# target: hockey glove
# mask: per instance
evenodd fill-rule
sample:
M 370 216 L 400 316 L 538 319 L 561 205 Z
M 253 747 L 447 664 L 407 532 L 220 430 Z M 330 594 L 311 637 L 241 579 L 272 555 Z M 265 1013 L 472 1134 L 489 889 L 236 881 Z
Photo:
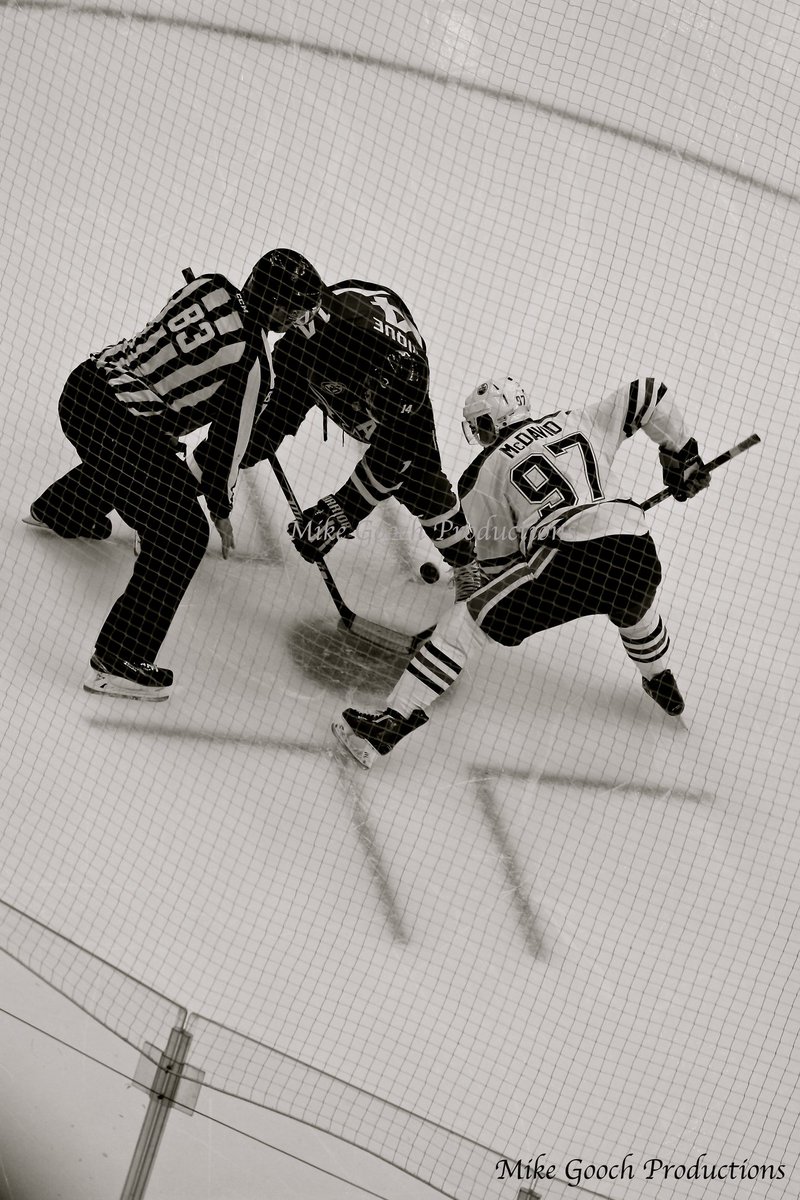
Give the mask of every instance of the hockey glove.
M 674 499 L 680 502 L 684 502 L 709 486 L 710 474 L 706 469 L 700 457 L 697 441 L 693 437 L 678 451 L 673 451 L 663 446 L 658 449 L 663 475 L 664 484 Z
M 487 581 L 478 562 L 474 560 L 466 564 L 453 568 L 453 580 L 455 588 L 455 602 L 465 601 Z
M 325 496 L 313 506 L 303 511 L 302 521 L 294 521 L 288 527 L 288 532 L 296 549 L 306 561 L 313 562 L 320 560 L 340 539 L 352 537 L 354 527 L 334 495 Z

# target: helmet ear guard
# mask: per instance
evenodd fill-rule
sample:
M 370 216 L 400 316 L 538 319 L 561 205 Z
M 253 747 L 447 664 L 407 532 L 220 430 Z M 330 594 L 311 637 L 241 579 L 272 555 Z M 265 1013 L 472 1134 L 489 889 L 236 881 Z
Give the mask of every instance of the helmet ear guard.
M 382 362 L 367 373 L 365 381 L 366 403 L 371 416 L 380 421 L 413 416 L 421 407 L 428 393 L 429 373 L 427 361 L 420 355 L 393 347 L 385 355 Z
M 497 439 L 497 432 L 493 418 L 490 414 L 479 414 L 470 427 L 474 432 L 479 443 L 484 446 L 490 445 Z
M 486 447 L 494 444 L 503 428 L 531 416 L 524 388 L 510 376 L 504 379 L 484 381 L 471 392 L 464 403 L 462 426 L 466 440 L 470 443 Z

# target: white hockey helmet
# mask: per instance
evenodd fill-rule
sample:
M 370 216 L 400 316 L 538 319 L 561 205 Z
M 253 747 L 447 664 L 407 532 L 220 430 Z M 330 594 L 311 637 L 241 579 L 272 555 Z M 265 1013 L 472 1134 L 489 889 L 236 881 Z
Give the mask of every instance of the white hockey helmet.
M 484 381 L 471 392 L 464 403 L 462 427 L 467 441 L 485 447 L 493 444 L 497 439 L 501 430 L 531 416 L 528 402 L 523 386 L 510 377 Z

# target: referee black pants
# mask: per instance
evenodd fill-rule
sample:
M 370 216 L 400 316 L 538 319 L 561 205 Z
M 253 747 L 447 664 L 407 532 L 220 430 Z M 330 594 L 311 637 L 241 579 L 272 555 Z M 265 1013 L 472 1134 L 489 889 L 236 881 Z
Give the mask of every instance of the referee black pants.
M 197 481 L 175 453 L 170 439 L 161 431 L 158 419 L 129 415 L 93 363 L 86 360 L 70 374 L 59 402 L 59 416 L 65 434 L 81 456 L 81 465 L 51 485 L 35 503 L 62 536 L 78 536 L 87 521 L 115 510 L 140 535 L 141 549 L 126 589 L 114 604 L 98 636 L 95 649 L 99 657 L 113 655 L 132 660 L 154 662 L 178 608 L 206 550 L 209 536 L 208 521 L 198 499 Z

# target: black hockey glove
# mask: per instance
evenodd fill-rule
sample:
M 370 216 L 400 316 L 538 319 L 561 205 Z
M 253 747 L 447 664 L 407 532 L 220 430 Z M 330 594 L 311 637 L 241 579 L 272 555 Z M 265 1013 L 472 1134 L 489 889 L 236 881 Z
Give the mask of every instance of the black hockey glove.
M 706 469 L 700 457 L 697 441 L 693 437 L 678 451 L 673 451 L 663 446 L 658 449 L 663 475 L 664 484 L 674 499 L 680 502 L 684 502 L 709 486 L 710 474 Z
M 288 527 L 288 532 L 296 549 L 306 561 L 313 562 L 320 560 L 340 539 L 351 537 L 354 528 L 344 510 L 333 495 L 325 496 L 313 506 L 303 511 L 302 521 L 293 521 Z

